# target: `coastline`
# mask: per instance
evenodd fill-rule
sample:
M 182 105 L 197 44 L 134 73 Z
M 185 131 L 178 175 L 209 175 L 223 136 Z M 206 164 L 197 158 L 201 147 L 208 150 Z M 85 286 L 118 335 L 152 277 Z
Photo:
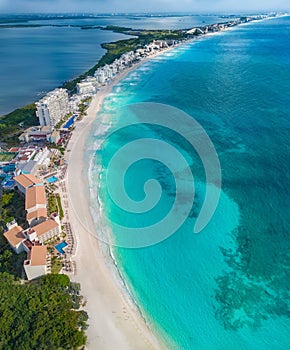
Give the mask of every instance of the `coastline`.
M 131 72 L 149 60 L 179 47 L 207 37 L 218 35 L 235 28 L 233 27 L 219 32 L 201 35 L 156 53 L 126 69 L 107 85 L 101 88 L 99 92 L 94 96 L 85 117 L 77 123 L 66 150 L 65 159 L 69 162 L 65 181 L 68 192 L 68 211 L 69 221 L 76 239 L 77 247 L 75 255 L 73 259 L 76 265 L 76 273 L 70 277 L 72 281 L 80 283 L 81 287 L 81 293 L 86 301 L 85 309 L 88 313 L 89 317 L 88 323 L 89 327 L 86 333 L 88 337 L 86 349 L 93 350 L 99 347 L 103 350 L 115 348 L 122 350 L 132 349 L 145 350 L 163 350 L 167 349 L 167 343 L 161 334 L 154 334 L 152 329 L 150 329 L 142 312 L 142 308 L 136 303 L 125 282 L 114 258 L 112 250 L 108 247 L 106 253 L 95 234 L 93 235 L 86 230 L 87 227 L 91 233 L 96 231 L 95 222 L 91 215 L 88 189 L 86 185 L 87 180 L 85 172 L 90 168 L 85 163 L 86 142 L 90 131 L 90 127 L 98 116 L 104 100 L 111 92 L 114 87 Z
M 90 211 L 89 200 L 86 196 L 86 189 L 83 170 L 87 170 L 84 161 L 85 146 L 90 127 L 96 118 L 104 100 L 114 87 L 132 71 L 149 60 L 178 47 L 201 39 L 205 37 L 219 34 L 235 28 L 228 28 L 220 32 L 203 35 L 157 53 L 135 64 L 121 73 L 117 78 L 102 88 L 94 97 L 88 110 L 88 115 L 81 121 L 76 124 L 76 128 L 66 151 L 66 158 L 69 162 L 66 180 L 69 196 L 69 219 L 77 239 L 77 253 L 74 259 L 76 263 L 76 274 L 70 278 L 81 284 L 81 293 L 87 301 L 86 310 L 89 315 L 89 328 L 87 332 L 88 340 L 87 349 L 96 349 L 99 345 L 103 349 L 111 349 L 117 347 L 121 349 L 166 349 L 165 343 L 157 338 L 150 328 L 142 314 L 142 309 L 135 302 L 128 287 L 123 279 L 110 248 L 108 254 L 103 252 L 101 244 L 95 236 L 87 232 L 82 222 L 86 222 L 86 226 L 93 233 L 96 229 Z
M 123 79 L 132 71 L 149 59 L 168 51 L 164 50 L 136 64 L 122 72 L 118 77 L 109 84 L 101 89 L 94 97 L 87 111 L 87 116 L 77 123 L 71 139 L 66 150 L 65 158 L 68 162 L 67 176 L 65 180 L 69 196 L 68 216 L 77 242 L 77 249 L 74 259 L 76 266 L 76 271 L 75 275 L 70 276 L 72 281 L 81 283 L 81 293 L 87 302 L 85 308 L 89 315 L 87 335 L 88 336 L 87 349 L 116 349 L 155 349 L 162 350 L 167 348 L 154 335 L 143 317 L 139 308 L 135 303 L 126 286 L 122 281 L 119 271 L 112 271 L 112 265 L 116 265 L 111 254 L 104 254 L 103 250 L 98 239 L 87 231 L 85 226 L 93 233 L 95 228 L 89 207 L 89 200 L 86 196 L 87 189 L 84 171 L 86 167 L 84 160 L 85 147 L 91 124 L 95 120 L 105 98 L 119 82 Z M 83 222 L 87 223 L 84 227 Z

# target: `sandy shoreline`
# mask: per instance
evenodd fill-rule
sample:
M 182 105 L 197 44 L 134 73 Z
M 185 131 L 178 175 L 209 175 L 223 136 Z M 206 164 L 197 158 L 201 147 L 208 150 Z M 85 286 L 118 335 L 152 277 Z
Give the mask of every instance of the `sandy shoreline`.
M 84 171 L 88 170 L 88 164 L 85 164 L 85 147 L 90 128 L 98 113 L 106 96 L 111 93 L 113 88 L 132 71 L 149 60 L 181 46 L 201 39 L 207 36 L 216 35 L 225 31 L 204 35 L 159 52 L 145 59 L 122 72 L 118 77 L 102 88 L 94 97 L 87 111 L 87 116 L 77 123 L 71 139 L 66 150 L 65 158 L 68 162 L 67 176 L 65 180 L 67 189 L 69 206 L 68 211 L 70 223 L 77 242 L 77 250 L 74 259 L 76 266 L 76 273 L 70 279 L 81 284 L 81 292 L 87 302 L 85 309 L 89 315 L 89 321 L 87 349 L 92 350 L 98 349 L 103 350 L 117 349 L 122 350 L 163 350 L 167 349 L 166 345 L 154 335 L 146 323 L 138 307 L 134 302 L 123 283 L 117 269 L 112 267 L 114 263 L 111 256 L 103 251 L 95 233 L 96 229 L 89 207 L 88 179 L 84 175 Z
M 76 273 L 70 279 L 81 284 L 81 292 L 87 302 L 85 308 L 89 315 L 89 327 L 87 333 L 88 339 L 87 348 L 92 350 L 99 349 L 104 350 L 108 349 L 133 350 L 165 349 L 164 345 L 155 337 L 146 324 L 137 307 L 131 299 L 126 289 L 121 284 L 118 277 L 112 273 L 112 262 L 108 262 L 102 251 L 98 239 L 88 232 L 95 232 L 95 227 L 89 209 L 89 201 L 86 194 L 89 187 L 82 171 L 88 167 L 84 162 L 84 156 L 86 141 L 92 124 L 103 103 L 104 98 L 111 92 L 113 87 L 130 72 L 146 61 L 146 59 L 124 71 L 113 81 L 108 85 L 102 88 L 94 97 L 87 112 L 89 114 L 77 123 L 65 155 L 68 165 L 67 175 L 65 180 L 68 193 L 69 206 L 68 211 L 70 223 L 77 242 L 77 250 L 74 260 L 76 264 Z
M 65 180 L 68 193 L 69 205 L 68 210 L 69 220 L 77 242 L 77 250 L 74 260 L 76 264 L 76 273 L 71 280 L 81 283 L 81 292 L 87 302 L 85 309 L 89 315 L 89 327 L 87 333 L 88 338 L 87 349 L 93 350 L 97 349 L 104 350 L 118 349 L 123 350 L 148 350 L 152 349 L 159 350 L 167 349 L 165 344 L 156 338 L 145 322 L 138 308 L 134 303 L 117 272 L 112 269 L 113 262 L 108 254 L 104 254 L 96 235 L 92 234 L 96 231 L 95 225 L 89 209 L 88 188 L 87 180 L 84 176 L 83 171 L 88 169 L 88 165 L 84 163 L 85 148 L 91 125 L 99 112 L 105 97 L 110 93 L 115 85 L 133 70 L 153 57 L 163 54 L 177 47 L 176 46 L 160 52 L 145 59 L 122 72 L 118 77 L 109 84 L 101 89 L 94 97 L 87 112 L 88 114 L 83 120 L 77 123 L 64 158 L 69 161 L 67 175 Z M 226 32 L 225 31 L 199 36 L 197 40 L 209 36 Z M 179 45 L 187 44 L 197 39 L 193 39 Z

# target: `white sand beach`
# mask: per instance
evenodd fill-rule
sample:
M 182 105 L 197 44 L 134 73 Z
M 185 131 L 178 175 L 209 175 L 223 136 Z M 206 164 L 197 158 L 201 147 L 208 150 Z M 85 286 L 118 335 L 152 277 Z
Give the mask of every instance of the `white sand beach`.
M 87 349 L 94 350 L 110 350 L 114 349 L 125 350 L 136 350 L 165 349 L 164 345 L 160 343 L 147 326 L 136 306 L 130 298 L 128 292 L 118 281 L 112 270 L 111 264 L 101 251 L 98 239 L 87 231 L 94 232 L 95 228 L 90 213 L 88 199 L 85 194 L 87 189 L 87 182 L 83 177 L 85 145 L 88 133 L 106 95 L 110 93 L 112 87 L 128 74 L 131 70 L 135 69 L 136 65 L 119 75 L 117 79 L 101 89 L 95 96 L 88 110 L 88 115 L 81 121 L 77 122 L 65 156 L 69 163 L 66 179 L 69 203 L 68 214 L 72 229 L 77 241 L 77 250 L 74 260 L 76 264 L 76 273 L 72 276 L 72 280 L 81 284 L 81 292 L 87 302 L 85 309 L 89 315 L 89 327 L 87 333 L 88 338 Z
M 153 55 L 124 71 L 114 80 L 109 84 L 101 89 L 94 97 L 87 112 L 87 116 L 77 123 L 65 155 L 68 165 L 67 175 L 65 180 L 68 194 L 68 209 L 69 219 L 77 244 L 77 250 L 74 259 L 76 266 L 76 273 L 70 278 L 81 284 L 81 292 L 87 302 L 85 309 L 89 315 L 89 327 L 87 333 L 88 338 L 87 349 L 92 350 L 110 350 L 114 349 L 123 350 L 148 350 L 153 349 L 158 350 L 167 348 L 150 330 L 137 307 L 134 303 L 125 287 L 112 267 L 113 263 L 103 253 L 96 235 L 90 234 L 95 232 L 95 226 L 89 210 L 89 201 L 86 195 L 88 188 L 88 180 L 83 177 L 83 170 L 85 169 L 84 158 L 86 142 L 92 123 L 96 118 L 105 97 L 111 92 L 112 88 L 130 72 L 154 56 Z M 156 56 L 161 55 L 177 47 L 177 45 L 154 54 Z M 189 40 L 185 44 L 198 40 L 204 36 Z M 184 45 L 181 42 L 178 46 Z M 218 32 L 211 35 L 220 34 Z

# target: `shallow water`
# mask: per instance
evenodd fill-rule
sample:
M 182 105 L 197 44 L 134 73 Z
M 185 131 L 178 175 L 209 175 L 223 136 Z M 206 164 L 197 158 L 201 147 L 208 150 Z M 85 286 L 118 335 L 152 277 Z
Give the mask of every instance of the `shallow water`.
M 178 149 L 187 159 L 195 177 L 196 195 L 191 215 L 175 234 L 161 243 L 142 249 L 115 248 L 114 253 L 121 272 L 133 295 L 151 326 L 164 337 L 172 349 L 201 350 L 267 349 L 284 350 L 290 348 L 289 291 L 289 174 L 290 56 L 289 35 L 290 17 L 285 17 L 242 26 L 222 34 L 205 38 L 187 46 L 147 62 L 124 79 L 104 102 L 103 111 L 117 125 L 122 117 L 120 106 L 138 102 L 156 102 L 178 107 L 196 119 L 207 132 L 216 148 L 221 164 L 223 185 L 219 204 L 214 216 L 207 227 L 197 236 L 191 232 L 205 195 L 204 172 L 200 160 L 188 146 L 169 132 L 146 126 L 125 131 L 110 138 L 93 162 L 103 167 L 100 192 L 105 212 L 112 221 L 137 227 L 157 221 L 168 211 L 172 203 L 175 189 L 172 175 L 165 166 L 152 160 L 144 160 L 131 167 L 125 177 L 125 188 L 133 200 L 141 200 L 144 196 L 144 183 L 150 178 L 157 178 L 164 190 L 158 206 L 144 215 L 128 213 L 115 205 L 107 192 L 106 171 L 113 154 L 125 144 L 142 136 L 164 140 Z M 120 179 L 117 171 L 109 179 L 118 186 Z M 114 236 L 118 242 L 118 232 L 114 231 Z

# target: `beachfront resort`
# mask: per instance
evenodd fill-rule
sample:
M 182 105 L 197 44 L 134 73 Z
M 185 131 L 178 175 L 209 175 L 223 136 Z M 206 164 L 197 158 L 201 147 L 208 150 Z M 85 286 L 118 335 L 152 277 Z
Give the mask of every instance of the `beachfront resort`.
M 72 233 L 69 229 L 68 224 L 61 225 L 60 217 L 58 212 L 51 212 L 54 208 L 48 205 L 48 199 L 50 195 L 46 188 L 53 182 L 59 181 L 56 177 L 50 176 L 43 181 L 32 174 L 21 174 L 13 178 L 19 196 L 24 196 L 26 217 L 25 228 L 19 225 L 16 220 L 7 223 L 7 231 L 3 234 L 10 246 L 16 254 L 27 253 L 27 259 L 22 264 L 28 280 L 35 279 L 52 271 L 52 260 L 56 258 L 63 257 L 61 265 L 63 271 L 72 272 L 72 268 L 68 269 L 68 262 L 64 261 L 73 253 L 73 242 Z M 66 236 L 68 244 L 64 239 Z
M 249 21 L 264 19 L 266 15 L 237 18 L 224 23 L 219 23 L 193 28 L 185 31 L 186 37 L 181 40 L 166 39 L 162 40 L 154 40 L 141 47 L 124 53 L 112 62 L 96 69 L 93 76 L 88 76 L 77 83 L 76 87 L 72 94 L 62 87 L 49 92 L 36 103 L 36 115 L 40 124 L 25 129 L 18 138 L 20 146 L 0 149 L 0 165 L 1 187 L 2 191 L 17 191 L 19 196 L 24 196 L 26 216 L 21 226 L 14 217 L 6 222 L 7 231 L 3 234 L 16 254 L 24 252 L 28 254 L 23 266 L 28 280 L 36 278 L 51 271 L 51 260 L 61 256 L 63 261 L 58 271 L 73 273 L 74 267 L 72 255 L 75 251 L 75 240 L 69 223 L 68 212 L 68 198 L 64 181 L 66 174 L 67 162 L 63 157 L 68 143 L 72 135 L 76 122 L 83 119 L 93 97 L 99 94 L 104 87 L 116 80 L 123 72 L 146 59 L 188 41 L 195 39 L 201 35 L 218 32 Z M 59 245 L 52 246 L 58 241 Z
M 102 244 L 95 237 L 103 227 L 95 225 L 92 219 L 98 222 L 99 212 L 92 218 L 89 201 L 86 195 L 88 184 L 84 175 L 88 163 L 85 157 L 89 132 L 96 132 L 92 124 L 105 98 L 115 84 L 119 83 L 129 71 L 148 58 L 209 33 L 215 33 L 255 18 L 245 18 L 224 23 L 188 29 L 180 40 L 166 38 L 138 43 L 114 60 L 109 60 L 75 81 L 75 85 L 71 90 L 67 85 L 49 92 L 33 105 L 36 112 L 32 123 L 23 123 L 17 120 L 15 137 L 9 139 L 15 143 L 0 144 L 0 165 L 1 187 L 0 191 L 2 231 L 0 249 L 1 284 L 2 302 L 0 313 L 3 318 L 0 344 L 6 348 L 18 349 L 25 343 L 26 348 L 78 348 L 86 343 L 86 338 L 72 346 L 64 342 L 76 338 L 68 332 L 86 331 L 88 349 L 159 349 L 159 338 L 155 339 L 152 325 L 146 315 L 154 315 L 154 311 L 142 314 L 142 303 L 135 305 L 126 288 L 126 279 L 119 281 L 119 271 L 114 270 L 119 263 L 109 252 L 102 252 Z M 195 260 L 201 262 L 196 268 L 201 276 L 207 277 L 203 288 L 203 278 L 197 281 L 191 267 L 197 264 L 187 264 L 181 269 L 182 261 L 178 260 L 178 274 L 169 274 L 173 284 L 164 284 L 161 305 L 157 296 L 157 303 L 166 311 L 164 319 L 169 319 L 172 326 L 178 318 L 178 327 L 185 329 L 183 339 L 191 339 L 191 344 L 200 337 L 199 327 L 205 319 L 205 330 L 208 324 L 215 324 L 215 319 L 209 323 L 208 315 L 214 314 L 209 306 L 204 313 L 204 305 L 212 305 L 212 296 L 208 299 L 200 297 L 199 290 L 214 292 L 208 282 L 210 278 L 210 264 L 218 265 L 210 245 L 205 244 L 205 261 L 196 258 L 197 251 L 192 250 Z M 162 291 L 161 274 L 154 275 L 158 256 L 158 265 L 163 266 L 162 249 L 159 254 L 145 256 L 143 265 L 152 285 L 144 284 L 144 290 L 154 291 L 154 282 L 157 291 Z M 156 67 L 158 79 L 166 77 L 175 82 L 177 75 L 173 75 L 171 69 L 161 77 Z M 202 100 L 195 86 L 189 86 L 188 99 L 194 90 L 196 100 Z M 79 307 L 89 313 L 89 330 L 83 323 L 87 318 L 80 310 L 73 314 Z M 226 333 L 217 333 L 213 342 L 224 341 L 224 335 L 229 333 L 227 328 Z M 180 288 L 182 277 L 186 283 L 179 300 L 176 287 Z M 161 59 L 156 65 L 163 68 L 170 60 Z M 270 287 L 265 293 L 262 289 L 262 302 L 268 299 Z M 229 305 L 232 299 L 220 294 L 220 299 Z M 211 86 L 215 76 L 224 76 L 220 71 L 207 80 Z M 186 314 L 200 316 L 194 324 Z M 142 282 L 142 272 L 138 271 L 134 280 Z M 176 304 L 170 298 L 166 299 L 166 290 L 170 290 Z M 72 316 L 68 317 L 63 304 L 67 304 Z M 147 89 L 157 96 L 153 83 Z M 230 37 L 229 33 L 208 40 Z M 173 248 L 173 261 L 176 261 L 176 244 Z M 168 95 L 168 99 L 178 95 L 180 91 Z M 187 250 L 198 241 L 193 244 L 182 244 Z M 177 308 L 184 305 L 185 315 Z M 243 295 L 239 300 L 248 305 Z M 95 122 L 102 123 L 100 114 Z M 11 280 L 7 280 L 7 270 L 11 275 Z M 129 85 L 133 94 L 136 87 Z M 85 297 L 83 304 L 79 291 Z M 148 272 L 152 261 L 152 274 Z M 259 312 L 264 306 L 259 302 Z M 213 326 L 207 333 L 213 334 Z M 142 84 L 142 93 L 147 90 Z M 49 297 L 43 297 L 46 290 Z M 228 141 L 228 133 L 223 137 Z M 172 330 L 164 330 L 170 335 Z M 210 251 L 211 259 L 206 258 Z M 196 312 L 200 306 L 202 312 Z M 7 132 L 7 139 L 12 135 Z M 179 272 L 185 270 L 184 276 Z M 75 319 L 75 327 L 71 321 Z M 195 328 L 197 334 L 192 333 Z

